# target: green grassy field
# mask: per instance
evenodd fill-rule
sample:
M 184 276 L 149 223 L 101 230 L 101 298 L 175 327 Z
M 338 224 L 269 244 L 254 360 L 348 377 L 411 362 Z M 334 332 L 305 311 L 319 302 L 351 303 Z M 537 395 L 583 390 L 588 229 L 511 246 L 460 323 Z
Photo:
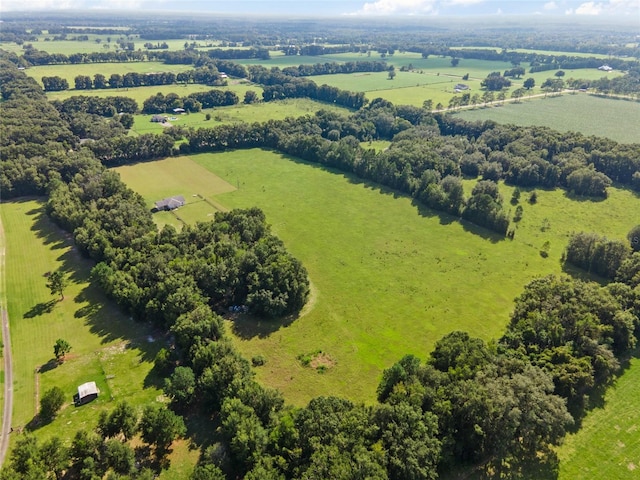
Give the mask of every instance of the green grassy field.
M 187 96 L 193 93 L 208 91 L 214 89 L 230 90 L 235 92 L 242 102 L 246 91 L 250 90 L 254 90 L 261 96 L 262 90 L 260 87 L 251 85 L 247 83 L 234 83 L 228 86 L 222 86 L 218 87 L 195 84 L 179 85 L 149 86 L 130 88 L 95 90 L 77 90 L 73 89 L 57 92 L 48 92 L 47 96 L 49 100 L 63 100 L 73 96 L 83 95 L 86 96 L 95 96 L 104 98 L 111 96 L 124 96 L 135 99 L 141 109 L 144 101 L 150 97 L 159 93 L 166 95 L 170 93 L 175 93 L 181 96 Z
M 80 426 L 97 421 L 96 411 L 110 407 L 113 400 L 126 399 L 137 404 L 145 403 L 159 394 L 156 388 L 143 388 L 143 383 L 151 368 L 151 362 L 161 342 L 148 343 L 147 339 L 152 333 L 146 327 L 132 322 L 104 297 L 98 289 L 87 283 L 90 263 L 81 258 L 71 243 L 46 217 L 43 204 L 36 200 L 23 200 L 1 204 L 2 220 L 6 237 L 7 259 L 6 271 L 8 304 L 11 325 L 14 368 L 14 411 L 12 423 L 15 430 L 24 427 L 34 418 L 40 395 L 53 385 L 59 385 L 67 394 L 69 403 L 78 384 L 95 379 L 103 394 L 87 408 L 77 409 L 68 404 L 62 411 L 59 419 L 38 431 L 45 437 L 55 433 L 63 435 L 76 430 Z M 70 282 L 63 301 L 51 295 L 45 284 L 45 274 L 59 268 L 69 273 Z M 53 361 L 53 345 L 59 337 L 71 343 L 72 349 L 65 362 L 57 367 Z
M 297 117 L 305 115 L 312 115 L 317 111 L 323 109 L 348 115 L 348 109 L 331 104 L 301 98 L 299 99 L 291 99 L 246 105 L 242 103 L 232 106 L 207 109 L 200 112 L 170 117 L 175 119 L 168 122 L 172 125 L 180 125 L 197 128 L 204 127 L 210 128 L 224 124 L 243 122 L 265 122 L 269 120 L 281 120 L 287 117 Z M 136 135 L 147 133 L 160 133 L 165 127 L 158 123 L 150 122 L 151 115 L 135 115 L 135 121 L 130 133 Z M 206 114 L 211 114 L 211 120 L 206 120 Z
M 562 94 L 564 95 L 529 100 L 525 99 L 519 103 L 507 103 L 499 107 L 479 108 L 472 110 L 463 110 L 455 114 L 466 120 L 474 121 L 491 119 L 499 123 L 512 123 L 518 125 L 543 125 L 559 131 L 578 131 L 586 135 L 604 136 L 623 143 L 637 143 L 640 139 L 639 131 L 637 127 L 640 123 L 640 106 L 638 102 L 616 99 L 609 99 L 583 94 Z
M 434 106 L 440 103 L 446 107 L 452 97 L 456 95 L 454 88 L 457 83 L 464 83 L 469 86 L 471 94 L 484 94 L 481 83 L 490 72 L 501 71 L 511 68 L 511 64 L 504 62 L 462 59 L 457 67 L 451 67 L 451 58 L 434 56 L 424 59 L 417 53 L 395 53 L 383 60 L 396 67 L 396 77 L 390 81 L 387 72 L 366 72 L 351 74 L 324 75 L 309 77 L 319 85 L 326 84 L 350 91 L 364 92 L 370 100 L 379 97 L 386 99 L 395 104 L 406 104 L 420 106 L 427 99 L 432 100 Z M 40 82 L 43 76 L 59 76 L 66 79 L 73 88 L 76 75 L 87 75 L 92 77 L 95 73 L 101 73 L 108 77 L 113 73 L 171 71 L 176 73 L 192 67 L 185 65 L 167 65 L 157 62 L 129 62 L 127 63 L 68 65 L 55 65 L 29 68 L 26 72 Z M 77 91 L 73 89 L 66 91 L 49 93 L 49 99 L 63 99 L 73 95 L 125 95 L 135 99 L 141 105 L 147 98 L 159 92 L 166 94 L 173 92 L 184 95 L 198 91 L 205 91 L 211 87 L 201 85 L 173 85 L 97 91 Z M 259 64 L 269 67 L 282 67 L 329 62 L 341 62 L 365 60 L 381 60 L 380 54 L 364 55 L 351 53 L 321 56 L 286 56 L 274 51 L 271 60 L 242 60 L 237 62 L 244 64 Z M 521 88 L 525 78 L 534 78 L 536 86 L 526 93 L 533 95 L 541 93 L 540 86 L 547 78 L 553 77 L 554 71 L 527 74 L 519 79 L 513 79 L 511 88 L 504 90 L 508 99 L 514 89 Z M 564 78 L 598 79 L 604 76 L 614 77 L 623 74 L 616 71 L 605 74 L 597 69 L 566 70 Z M 259 87 L 243 83 L 235 83 L 229 87 L 242 98 L 247 90 L 261 91 Z M 399 71 L 403 67 L 410 67 L 411 71 Z M 469 79 L 461 80 L 467 74 Z
M 38 36 L 38 41 L 34 42 L 29 42 L 35 49 L 52 53 L 66 54 L 104 52 L 116 51 L 118 41 L 121 39 L 126 42 L 133 41 L 136 50 L 145 48 L 143 44 L 148 43 L 156 44 L 166 42 L 170 51 L 183 50 L 186 39 L 170 39 L 158 41 L 154 41 L 141 39 L 137 35 L 133 35 L 130 41 L 126 37 L 124 30 L 122 35 L 116 34 L 103 34 L 93 33 L 87 34 L 89 41 L 65 40 L 50 41 L 53 35 L 42 35 Z M 14 42 L 0 42 L 0 48 L 21 55 L 24 51 L 23 45 L 19 45 Z M 222 48 L 218 42 L 214 41 L 198 41 L 196 44 L 196 50 L 206 50 L 214 48 Z M 76 34 L 72 34 L 67 37 L 72 38 Z M 240 49 L 243 47 L 235 47 L 234 48 Z M 189 43 L 193 42 L 189 39 Z M 46 38 L 50 39 L 48 42 Z
M 161 390 L 154 386 L 160 381 L 150 373 L 153 359 L 165 340 L 147 326 L 134 323 L 105 298 L 99 289 L 88 283 L 90 262 L 82 259 L 71 245 L 71 240 L 54 226 L 44 214 L 44 205 L 39 200 L 23 200 L 0 203 L 0 212 L 5 235 L 2 241 L 6 246 L 6 283 L 12 342 L 14 377 L 14 396 L 12 426 L 15 431 L 34 428 L 33 420 L 42 394 L 54 385 L 62 388 L 67 398 L 57 418 L 51 424 L 35 427 L 40 442 L 55 435 L 68 440 L 78 430 L 95 428 L 100 410 L 112 408 L 117 401 L 124 400 L 139 407 L 160 398 Z M 198 454 L 197 449 L 187 448 L 189 440 L 176 444 L 176 451 L 171 458 L 176 465 L 163 473 L 161 478 L 177 478 L 174 473 L 194 464 Z M 69 273 L 70 283 L 61 302 L 46 289 L 44 274 L 60 267 Z M 100 391 L 98 399 L 82 407 L 73 407 L 72 398 L 78 385 L 86 381 L 96 381 Z M 53 345 L 59 337 L 71 343 L 72 349 L 61 366 L 53 362 Z M 10 440 L 15 442 L 17 432 Z
M 118 74 L 123 75 L 130 72 L 141 73 L 170 72 L 177 73 L 194 69 L 193 65 L 169 65 L 158 62 L 122 62 L 118 63 L 95 63 L 79 64 L 35 66 L 25 70 L 25 73 L 40 82 L 43 76 L 58 76 L 67 80 L 69 84 L 70 88 L 74 89 L 74 80 L 76 76 L 81 75 L 89 76 L 92 78 L 97 73 L 103 74 L 108 79 L 111 74 Z M 182 86 L 175 85 L 176 89 Z
M 640 357 L 636 356 L 631 362 L 631 366 L 616 382 L 605 395 L 604 406 L 596 408 L 588 414 L 578 432 L 567 437 L 564 443 L 558 450 L 560 461 L 560 480 L 588 480 L 596 478 L 605 478 L 609 480 L 628 480 L 637 479 L 640 468 L 640 410 L 637 405 L 640 397 Z
M 553 51 L 543 50 L 537 50 L 529 49 L 518 48 L 514 49 L 509 49 L 509 52 L 515 52 L 539 54 L 544 55 L 569 56 L 585 58 L 589 57 L 606 59 L 610 58 L 609 55 L 592 53 L 572 52 Z M 460 50 L 471 49 L 476 50 L 480 49 L 489 50 L 499 51 L 503 50 L 498 48 L 492 47 L 480 47 L 470 46 L 468 47 L 452 47 L 453 50 Z
M 219 177 L 239 189 L 211 195 L 213 200 L 228 208 L 261 206 L 276 233 L 308 269 L 313 286 L 313 296 L 302 316 L 293 322 L 275 323 L 241 319 L 229 325 L 244 356 L 263 355 L 268 364 L 256 371 L 260 380 L 283 391 L 288 401 L 301 405 L 314 396 L 332 394 L 367 402 L 373 401 L 381 373 L 408 352 L 426 358 L 436 340 L 452 330 L 461 329 L 488 340 L 502 335 L 515 299 L 525 284 L 537 275 L 561 272 L 560 257 L 571 231 L 596 231 L 622 239 L 633 223 L 629 213 L 639 200 L 629 191 L 612 189 L 610 198 L 603 202 L 573 201 L 561 191 L 540 191 L 537 205 L 526 205 L 514 242 L 503 240 L 473 226 L 413 205 L 410 199 L 344 174 L 327 170 L 268 151 L 252 150 L 198 155 L 182 159 L 185 172 L 194 171 L 191 181 L 185 177 L 184 191 L 203 179 L 202 166 L 211 172 L 210 183 Z M 296 356 L 322 349 L 334 363 L 324 375 L 302 366 Z M 153 174 L 122 176 L 128 184 L 146 197 L 149 193 L 148 175 L 163 175 L 164 161 L 127 167 L 133 171 L 139 167 L 159 169 Z M 541 258 L 539 250 L 547 239 L 551 243 L 550 258 Z M 511 187 L 501 186 L 505 198 L 510 198 Z M 187 166 L 194 161 L 198 167 Z
M 395 104 L 405 104 L 421 106 L 425 99 L 432 99 L 434 106 L 441 102 L 446 108 L 450 99 L 455 95 L 454 88 L 457 83 L 463 83 L 470 87 L 470 94 L 484 94 L 481 83 L 489 73 L 496 71 L 502 72 L 512 67 L 510 63 L 504 62 L 462 59 L 457 67 L 452 67 L 450 57 L 430 57 L 424 60 L 419 54 L 409 53 L 398 53 L 385 59 L 389 65 L 396 66 L 396 77 L 390 81 L 387 72 L 323 75 L 311 77 L 318 85 L 326 84 L 346 90 L 364 92 L 369 100 L 379 97 L 390 101 Z M 539 86 L 548 78 L 554 78 L 554 71 L 528 73 L 519 79 L 512 79 L 512 86 L 504 91 L 508 99 L 514 89 L 521 88 L 526 78 L 534 78 L 536 86 L 528 92 L 532 95 L 541 93 Z M 580 69 L 578 70 L 565 70 L 565 79 L 576 78 L 591 80 L 605 76 L 614 77 L 623 74 L 616 71 L 606 74 L 596 69 Z M 330 56 L 332 61 L 364 60 L 366 56 L 356 57 L 352 54 Z M 309 60 L 315 59 L 312 63 L 318 63 L 318 57 L 303 57 Z M 403 67 L 413 67 L 410 71 L 399 71 Z M 469 79 L 462 80 L 468 73 Z M 272 60 L 279 61 L 279 57 Z

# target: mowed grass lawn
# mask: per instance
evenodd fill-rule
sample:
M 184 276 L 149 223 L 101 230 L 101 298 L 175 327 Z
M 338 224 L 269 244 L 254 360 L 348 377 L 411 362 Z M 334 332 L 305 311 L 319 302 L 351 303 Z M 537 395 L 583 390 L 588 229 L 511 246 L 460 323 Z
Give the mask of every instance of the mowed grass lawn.
M 473 226 L 414 205 L 409 198 L 343 174 L 263 150 L 246 150 L 181 158 L 183 170 L 194 173 L 182 189 L 188 192 L 191 183 L 223 180 L 238 188 L 212 197 L 226 208 L 262 207 L 273 230 L 309 271 L 314 293 L 302 316 L 292 322 L 273 322 L 244 319 L 229 324 L 238 346 L 245 356 L 263 355 L 268 363 L 256 371 L 260 381 L 283 391 L 287 400 L 299 405 L 318 395 L 338 395 L 358 401 L 373 402 L 382 371 L 409 352 L 426 359 L 435 341 L 450 331 L 460 329 L 487 340 L 500 337 L 508 321 L 514 298 L 522 292 L 523 286 L 536 276 L 561 272 L 560 258 L 570 232 L 583 230 L 600 232 L 621 239 L 633 225 L 638 198 L 628 191 L 613 189 L 607 202 L 573 201 L 561 191 L 540 191 L 537 205 L 527 204 L 514 241 L 503 240 Z M 302 365 L 296 357 L 320 350 L 330 358 L 330 368 L 323 374 Z M 133 180 L 124 175 L 125 182 L 145 196 L 152 183 L 148 174 Z M 539 250 L 547 239 L 551 243 L 550 258 L 541 258 Z M 157 167 L 159 176 L 167 163 L 159 162 L 126 168 Z M 506 199 L 510 199 L 511 187 L 501 186 Z M 211 172 L 211 177 L 203 177 L 203 167 Z
M 79 256 L 70 239 L 47 219 L 42 201 L 24 199 L 0 204 L 0 211 L 6 243 L 6 281 L 13 356 L 14 392 L 12 426 L 15 431 L 29 429 L 43 393 L 54 386 L 62 388 L 66 395 L 65 403 L 59 415 L 51 424 L 38 427 L 35 431 L 40 441 L 55 435 L 69 441 L 77 430 L 95 428 L 100 411 L 113 408 L 118 401 L 125 400 L 139 408 L 160 398 L 161 390 L 156 387 L 160 380 L 151 374 L 155 354 L 166 342 L 147 326 L 131 321 L 96 288 L 88 283 L 90 263 Z M 70 282 L 64 293 L 64 301 L 49 293 L 44 274 L 60 268 L 68 273 Z M 95 381 L 101 391 L 98 400 L 76 409 L 71 400 L 79 385 L 87 381 Z M 62 365 L 53 363 L 53 346 L 58 337 L 67 340 L 73 348 Z M 187 457 L 192 464 L 198 454 L 182 449 L 175 459 L 176 467 L 182 465 Z M 11 436 L 12 444 L 17 439 L 17 433 Z M 170 469 L 164 475 L 171 479 Z
M 623 143 L 635 143 L 640 142 L 640 103 L 626 100 L 605 98 L 580 93 L 527 100 L 526 98 L 519 103 L 506 103 L 498 107 L 478 108 L 471 110 L 463 110 L 455 115 L 469 121 L 486 120 L 492 120 L 504 124 L 509 123 L 519 125 L 537 125 L 546 126 L 559 131 L 578 131 L 586 135 L 593 135 L 610 138 Z

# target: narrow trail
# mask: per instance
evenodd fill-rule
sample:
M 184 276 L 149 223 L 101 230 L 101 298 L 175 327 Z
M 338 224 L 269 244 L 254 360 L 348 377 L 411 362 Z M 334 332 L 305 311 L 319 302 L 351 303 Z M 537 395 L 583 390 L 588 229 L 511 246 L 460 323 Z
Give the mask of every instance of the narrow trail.
M 9 444 L 9 435 L 11 431 L 11 427 L 13 396 L 13 382 L 12 359 L 11 344 L 9 326 L 9 319 L 7 311 L 5 273 L 5 237 L 2 222 L 0 217 L 0 311 L 3 348 L 4 368 L 4 404 L 2 422 L 2 428 L 0 432 L 0 468 L 4 462 Z

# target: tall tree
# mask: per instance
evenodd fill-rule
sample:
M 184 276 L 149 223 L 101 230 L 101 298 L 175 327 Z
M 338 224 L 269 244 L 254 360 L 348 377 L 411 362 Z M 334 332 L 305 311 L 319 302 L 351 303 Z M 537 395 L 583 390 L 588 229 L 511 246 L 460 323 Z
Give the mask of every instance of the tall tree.
M 155 446 L 157 456 L 161 457 L 165 455 L 174 440 L 178 437 L 183 436 L 186 432 L 186 428 L 183 419 L 167 408 L 156 404 L 150 404 L 144 408 L 140 424 L 140 430 L 142 438 L 146 443 Z
M 54 356 L 58 362 L 63 362 L 66 355 L 71 350 L 71 346 L 66 340 L 62 339 L 57 339 L 54 345 Z
M 49 423 L 55 416 L 64 403 L 65 396 L 63 390 L 59 387 L 55 386 L 44 393 L 40 401 L 40 410 L 39 414 L 42 420 Z
M 52 295 L 59 294 L 62 301 L 64 298 L 64 290 L 68 284 L 68 279 L 65 273 L 61 269 L 51 272 L 48 277 L 46 285 L 50 290 Z

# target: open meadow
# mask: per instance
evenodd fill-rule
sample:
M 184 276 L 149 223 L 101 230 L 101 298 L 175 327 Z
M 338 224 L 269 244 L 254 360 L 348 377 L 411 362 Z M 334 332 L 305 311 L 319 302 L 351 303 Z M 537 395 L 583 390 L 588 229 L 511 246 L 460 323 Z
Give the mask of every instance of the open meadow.
M 597 231 L 613 238 L 623 238 L 632 225 L 628 210 L 639 200 L 631 192 L 612 188 L 610 198 L 602 202 L 574 201 L 562 191 L 539 191 L 537 205 L 524 205 L 524 215 L 513 241 L 506 240 L 451 217 L 412 204 L 411 200 L 388 189 L 269 151 L 249 150 L 201 155 L 118 168 L 129 185 L 148 199 L 151 183 L 146 178 L 160 176 L 182 162 L 184 187 L 173 182 L 170 193 L 190 195 L 198 182 L 216 184 L 220 178 L 236 188 L 210 197 L 225 208 L 244 208 L 256 205 L 263 209 L 272 228 L 308 270 L 313 287 L 311 299 L 299 319 L 273 322 L 242 318 L 228 324 L 242 353 L 247 357 L 262 355 L 268 363 L 256 371 L 260 381 L 283 391 L 287 400 L 298 405 L 327 392 L 357 401 L 372 402 L 381 373 L 408 352 L 425 359 L 436 340 L 450 331 L 460 329 L 487 340 L 498 338 L 505 329 L 515 297 L 520 294 L 524 285 L 536 276 L 561 272 L 560 258 L 571 231 Z M 329 364 L 323 374 L 302 365 L 298 358 L 321 350 Z M 549 258 L 543 258 L 539 252 L 546 240 L 551 244 Z M 503 196 L 510 199 L 512 187 L 501 186 Z M 145 168 L 145 175 L 133 175 L 137 168 Z M 203 167 L 212 173 L 204 177 Z
M 248 105 L 241 103 L 236 105 L 204 109 L 200 112 L 175 116 L 167 115 L 170 119 L 166 126 L 172 125 L 199 128 L 212 128 L 224 124 L 247 122 L 245 123 L 264 122 L 271 120 L 282 120 L 288 117 L 297 117 L 305 115 L 314 115 L 317 111 L 322 109 L 340 113 L 345 115 L 349 113 L 348 109 L 331 104 L 303 98 L 294 98 L 262 103 L 256 103 Z M 150 122 L 151 116 L 139 114 L 134 116 L 135 122 L 129 134 L 136 135 L 147 133 L 160 133 L 164 128 L 162 124 Z M 206 119 L 207 114 L 211 114 L 211 120 Z
M 89 283 L 90 262 L 80 257 L 68 235 L 53 225 L 44 212 L 44 204 L 38 199 L 22 199 L 0 204 L 0 210 L 7 256 L 5 272 L 13 357 L 13 410 L 12 425 L 14 432 L 35 429 L 41 442 L 55 435 L 68 440 L 78 429 L 95 429 L 100 411 L 112 409 L 118 401 L 124 400 L 139 408 L 161 398 L 160 381 L 152 372 L 153 358 L 166 341 L 145 325 L 134 323 L 106 298 L 99 288 Z M 42 394 L 55 385 L 65 391 L 65 402 L 57 418 L 51 424 L 41 425 L 34 421 Z M 75 408 L 72 398 L 79 384 L 94 380 L 100 390 L 99 398 L 84 406 Z M 51 295 L 47 287 L 45 273 L 60 269 L 66 272 L 70 281 L 64 292 L 64 299 Z M 192 465 L 198 454 L 181 447 L 185 441 L 176 445 L 175 468 L 184 468 L 185 462 Z M 56 364 L 53 353 L 53 346 L 58 338 L 66 340 L 72 348 L 62 364 Z M 169 469 L 161 478 L 173 478 Z M 17 433 L 11 437 L 11 443 L 15 442 Z
M 141 109 L 145 100 L 159 93 L 166 95 L 170 93 L 175 93 L 182 97 L 187 96 L 193 93 L 204 92 L 214 89 L 227 90 L 235 92 L 242 101 L 247 90 L 251 90 L 256 91 L 260 96 L 262 92 L 261 87 L 243 82 L 239 82 L 226 86 L 211 86 L 199 84 L 180 84 L 136 87 L 114 89 L 82 90 L 71 89 L 57 92 L 48 92 L 46 97 L 50 100 L 63 100 L 75 96 L 94 96 L 104 98 L 112 96 L 123 96 L 131 98 L 136 101 Z
M 509 123 L 519 125 L 541 125 L 560 131 L 578 131 L 585 135 L 604 136 L 623 143 L 636 143 L 640 141 L 640 131 L 637 127 L 640 123 L 640 103 L 633 101 L 601 97 L 579 93 L 532 99 L 525 98 L 518 103 L 510 102 L 503 105 L 486 108 L 465 109 L 454 114 L 468 121 L 491 120 L 504 124 Z
M 251 59 L 235 61 L 240 64 L 282 68 L 307 64 L 372 60 L 382 60 L 395 67 L 396 77 L 390 80 L 387 72 L 362 72 L 351 74 L 321 75 L 309 77 L 318 85 L 325 84 L 349 91 L 364 92 L 368 99 L 383 98 L 395 104 L 421 106 L 425 100 L 431 100 L 434 106 L 441 104 L 446 107 L 453 96 L 459 95 L 455 90 L 456 84 L 463 83 L 469 87 L 468 93 L 482 95 L 484 91 L 480 83 L 492 72 L 501 72 L 512 67 L 510 63 L 505 62 L 468 59 L 461 59 L 456 67 L 451 66 L 451 57 L 431 56 L 425 59 L 419 54 L 404 52 L 382 58 L 377 52 L 370 55 L 353 53 L 316 56 L 286 56 L 279 52 L 272 52 L 272 58 L 268 60 Z M 144 73 L 169 71 L 177 73 L 194 67 L 190 65 L 168 65 L 157 62 L 125 62 L 121 63 L 100 63 L 73 65 L 52 65 L 28 68 L 26 72 L 40 83 L 43 76 L 58 76 L 67 80 L 70 86 L 74 87 L 74 78 L 78 75 L 91 76 L 100 73 L 108 77 L 113 73 L 124 74 L 130 72 Z M 140 105 L 149 97 L 159 92 L 166 94 L 174 92 L 182 96 L 212 88 L 204 85 L 175 85 L 156 86 L 111 90 L 70 90 L 48 93 L 50 100 L 61 100 L 74 95 L 95 95 L 99 96 L 122 95 L 135 99 Z M 541 93 L 540 85 L 548 78 L 553 78 L 555 71 L 546 71 L 532 74 L 527 73 L 521 78 L 512 80 L 512 86 L 504 90 L 508 99 L 514 90 L 521 88 L 525 79 L 533 78 L 536 86 L 526 92 L 529 96 Z M 612 78 L 623 74 L 618 71 L 604 73 L 596 69 L 565 70 L 565 79 L 576 78 L 592 80 L 607 76 Z M 261 88 L 247 83 L 234 81 L 228 88 L 234 91 L 242 98 L 247 90 L 253 90 L 261 94 Z M 528 71 L 529 65 L 524 66 Z
M 599 405 L 588 414 L 578 432 L 567 436 L 563 445 L 557 450 L 560 461 L 560 471 L 559 480 L 588 480 L 596 478 L 605 478 L 609 480 L 637 480 L 640 469 L 640 410 L 637 405 L 640 397 L 640 356 L 636 350 L 636 357 L 631 360 L 629 368 L 607 392 L 604 398 L 604 405 Z
M 97 72 L 103 75 L 108 79 L 112 74 L 141 73 L 139 74 L 150 73 L 167 72 L 178 73 L 194 69 L 193 65 L 169 65 L 159 62 L 117 62 L 113 63 L 92 63 L 36 66 L 30 67 L 24 72 L 42 84 L 42 76 L 52 77 L 57 76 L 67 80 L 71 89 L 74 87 L 74 80 L 76 76 L 80 75 L 93 77 Z M 112 95 L 118 95 L 117 90 L 113 90 L 109 89 Z M 180 88 L 181 85 L 174 84 L 174 88 Z M 80 92 L 90 92 L 85 89 Z

